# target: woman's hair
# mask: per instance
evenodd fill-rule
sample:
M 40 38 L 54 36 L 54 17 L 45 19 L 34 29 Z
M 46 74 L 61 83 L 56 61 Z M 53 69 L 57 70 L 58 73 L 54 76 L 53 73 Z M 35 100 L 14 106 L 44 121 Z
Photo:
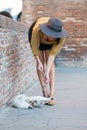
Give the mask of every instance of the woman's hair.
M 59 44 L 61 38 L 56 38 L 56 44 Z

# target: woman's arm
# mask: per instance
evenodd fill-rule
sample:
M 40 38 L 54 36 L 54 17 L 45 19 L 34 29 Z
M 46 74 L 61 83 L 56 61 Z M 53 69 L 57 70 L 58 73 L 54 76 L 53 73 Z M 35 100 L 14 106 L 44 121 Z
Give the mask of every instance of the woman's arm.
M 64 46 L 65 38 L 61 38 L 58 44 L 54 44 L 53 43 L 52 48 L 50 52 L 50 55 L 58 55 L 60 52 L 63 46 Z

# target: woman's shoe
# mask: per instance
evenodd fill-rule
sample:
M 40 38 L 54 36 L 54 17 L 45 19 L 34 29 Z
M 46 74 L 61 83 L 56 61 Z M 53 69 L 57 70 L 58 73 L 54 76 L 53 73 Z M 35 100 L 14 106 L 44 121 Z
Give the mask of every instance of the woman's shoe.
M 45 104 L 51 106 L 55 105 L 55 101 L 54 98 L 50 98 L 52 99 L 47 103 Z

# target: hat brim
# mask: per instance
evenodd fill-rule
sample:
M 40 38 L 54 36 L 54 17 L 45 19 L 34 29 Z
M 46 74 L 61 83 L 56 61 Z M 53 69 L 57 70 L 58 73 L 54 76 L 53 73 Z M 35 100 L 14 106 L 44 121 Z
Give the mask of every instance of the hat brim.
M 63 38 L 67 36 L 68 36 L 68 34 L 66 30 L 64 29 L 63 28 L 61 32 L 57 32 L 52 30 L 47 27 L 46 23 L 43 24 L 41 24 L 39 25 L 42 32 L 48 36 L 55 38 Z

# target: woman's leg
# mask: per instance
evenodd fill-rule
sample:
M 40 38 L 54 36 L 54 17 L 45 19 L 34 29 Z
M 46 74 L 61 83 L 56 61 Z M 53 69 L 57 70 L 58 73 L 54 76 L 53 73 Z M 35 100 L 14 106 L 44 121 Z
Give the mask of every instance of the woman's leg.
M 50 74 L 50 83 L 49 81 L 50 87 L 50 97 L 54 98 L 55 94 L 55 67 L 54 62 L 51 67 Z
M 50 91 L 49 96 L 52 98 L 54 98 L 55 91 L 54 93 L 55 87 L 55 68 L 54 61 L 53 63 L 50 70 L 49 76 L 50 80 L 49 83 L 50 87 Z M 48 59 L 49 53 L 49 51 L 45 51 L 45 54 L 46 64 Z
M 38 77 L 42 88 L 42 92 L 44 97 L 48 97 L 48 93 L 45 82 L 44 81 L 44 73 L 42 73 L 42 72 L 38 70 L 37 66 L 36 65 Z M 41 51 L 40 56 L 39 57 L 44 67 L 44 72 L 45 70 L 45 65 L 44 52 Z

